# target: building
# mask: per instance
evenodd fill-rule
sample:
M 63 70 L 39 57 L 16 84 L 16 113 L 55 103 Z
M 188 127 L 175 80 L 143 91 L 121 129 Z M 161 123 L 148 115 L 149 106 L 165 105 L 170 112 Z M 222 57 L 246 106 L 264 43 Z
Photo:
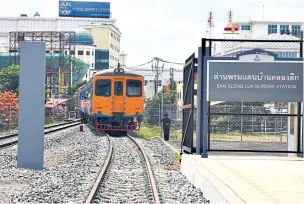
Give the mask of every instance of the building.
M 300 40 L 301 31 L 304 25 L 303 22 L 291 22 L 269 21 L 260 21 L 238 22 L 233 23 L 231 18 L 229 25 L 224 28 L 223 34 L 224 38 L 233 39 L 245 39 L 270 40 Z M 236 42 L 225 43 L 221 42 L 219 43 L 215 43 L 213 48 L 215 56 L 234 56 L 240 52 L 257 48 L 264 49 L 268 51 L 272 52 L 278 55 L 278 57 L 300 57 L 300 51 L 299 43 L 291 43 L 284 46 L 283 44 L 275 42 L 260 42 L 258 48 L 255 43 L 249 42 L 243 42 L 241 43 L 236 41 Z M 234 26 L 234 31 L 226 30 Z M 226 31 L 230 32 L 230 34 Z
M 111 18 L 88 18 L 66 17 L 60 17 L 52 18 L 40 17 L 39 13 L 35 13 L 34 17 L 29 17 L 25 14 L 21 14 L 20 17 L 0 17 L 0 52 L 9 52 L 9 33 L 13 31 L 24 32 L 42 31 L 46 32 L 51 31 L 76 31 L 75 42 L 76 44 L 75 53 L 64 53 L 68 55 L 73 55 L 78 59 L 82 60 L 88 64 L 90 68 L 84 79 L 88 80 L 96 72 L 104 69 L 115 68 L 120 60 L 120 41 L 122 33 L 119 30 L 115 25 L 116 20 Z
M 35 17 L 30 17 L 24 14 L 21 14 L 20 17 L 0 17 L 0 50 L 4 49 L 8 52 L 9 42 L 9 32 L 14 31 L 71 31 L 82 26 L 110 24 L 115 25 L 116 20 L 111 18 L 86 18 L 64 17 L 58 17 L 50 18 L 37 16 Z
M 239 35 L 241 39 L 256 39 L 265 36 L 273 34 L 281 34 L 281 31 L 290 31 L 294 37 L 300 37 L 301 30 L 303 29 L 304 23 L 302 22 L 290 22 L 270 21 L 250 21 L 248 22 L 235 22 L 236 26 L 237 24 L 240 29 L 239 30 Z
M 95 68 L 96 70 L 100 70 L 110 68 L 116 68 L 120 60 L 120 48 L 121 36 L 122 34 L 117 27 L 113 24 L 107 24 L 97 25 L 83 25 L 79 26 L 87 30 L 93 36 L 95 48 Z
M 144 68 L 138 67 L 140 68 L 134 68 L 132 69 L 144 76 L 145 82 L 144 87 L 145 85 L 145 98 L 148 99 L 152 98 L 155 94 L 155 79 L 156 75 L 154 71 L 150 68 L 146 67 Z M 169 84 L 170 82 L 170 68 L 164 68 L 162 72 L 160 73 L 158 83 L 158 90 L 156 91 L 161 91 L 164 85 Z M 174 81 L 178 84 L 181 84 L 183 80 L 183 69 L 179 68 L 180 69 L 174 69 L 173 74 L 174 72 L 173 77 Z
M 126 63 L 127 53 L 126 55 L 123 51 L 121 54 L 120 52 L 120 66 L 123 67 L 127 67 Z

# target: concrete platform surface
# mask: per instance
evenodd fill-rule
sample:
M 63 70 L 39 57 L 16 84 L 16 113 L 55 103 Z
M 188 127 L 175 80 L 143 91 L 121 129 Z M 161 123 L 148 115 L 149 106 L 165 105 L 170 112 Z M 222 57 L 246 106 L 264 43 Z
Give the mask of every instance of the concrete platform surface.
M 207 159 L 203 159 L 198 155 L 191 155 L 183 154 L 181 168 L 182 173 L 197 187 L 203 190 L 205 196 L 212 204 L 229 203 L 235 204 L 242 203 L 261 203 L 265 204 L 276 203 L 284 203 L 288 204 L 293 203 L 304 203 L 304 160 L 301 158 L 254 156 L 211 156 Z

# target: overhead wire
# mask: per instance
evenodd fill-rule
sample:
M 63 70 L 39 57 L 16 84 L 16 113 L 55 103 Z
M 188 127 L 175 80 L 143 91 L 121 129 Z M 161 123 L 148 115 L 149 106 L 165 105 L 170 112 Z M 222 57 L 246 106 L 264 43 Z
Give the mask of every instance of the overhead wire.
M 184 63 L 172 62 L 164 60 L 160 58 L 154 57 L 155 58 L 151 58 L 153 59 L 145 63 L 139 65 L 127 67 L 123 67 L 123 68 L 128 69 L 136 68 L 139 67 L 144 66 L 151 63 L 156 59 L 157 59 L 162 62 L 172 64 L 180 65 L 184 65 Z

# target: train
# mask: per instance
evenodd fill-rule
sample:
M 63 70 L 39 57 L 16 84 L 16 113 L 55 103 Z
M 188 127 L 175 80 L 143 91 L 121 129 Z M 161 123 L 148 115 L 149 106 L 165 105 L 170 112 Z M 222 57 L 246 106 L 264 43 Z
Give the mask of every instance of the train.
M 121 68 L 118 63 L 118 67 L 114 69 L 107 69 L 95 73 L 89 81 L 78 89 L 77 94 L 78 114 L 94 126 L 97 131 L 116 132 L 121 132 L 136 131 L 140 130 L 140 127 L 143 120 L 144 108 L 144 77 L 133 70 Z

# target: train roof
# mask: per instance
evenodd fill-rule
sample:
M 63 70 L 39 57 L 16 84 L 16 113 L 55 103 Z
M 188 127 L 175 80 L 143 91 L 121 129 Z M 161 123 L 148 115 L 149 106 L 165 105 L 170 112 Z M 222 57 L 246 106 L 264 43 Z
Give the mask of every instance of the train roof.
M 140 77 L 144 77 L 135 71 L 130 69 L 123 69 L 124 71 L 123 73 L 119 72 L 114 72 L 114 69 L 105 69 L 107 70 L 103 70 L 98 72 L 93 75 L 96 76 L 129 76 Z

